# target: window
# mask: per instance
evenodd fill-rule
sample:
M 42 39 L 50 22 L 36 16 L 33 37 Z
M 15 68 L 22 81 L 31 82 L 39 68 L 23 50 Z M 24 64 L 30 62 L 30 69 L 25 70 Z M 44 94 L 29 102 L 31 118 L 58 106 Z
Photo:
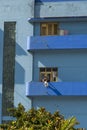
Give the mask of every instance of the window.
M 58 69 L 56 68 L 40 68 L 40 81 L 43 81 L 45 77 L 46 78 L 47 78 L 48 81 L 56 82 L 58 80 L 58 76 L 57 72 L 58 74 Z
M 58 24 L 56 23 L 42 23 L 41 26 L 41 35 L 57 35 L 58 33 Z

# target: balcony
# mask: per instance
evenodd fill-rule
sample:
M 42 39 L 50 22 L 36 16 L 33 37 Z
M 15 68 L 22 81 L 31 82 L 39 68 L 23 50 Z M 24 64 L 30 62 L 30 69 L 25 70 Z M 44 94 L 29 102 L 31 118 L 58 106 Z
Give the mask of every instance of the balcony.
M 87 48 L 87 35 L 64 35 L 62 36 L 32 36 L 27 38 L 27 50 L 32 52 L 40 50 L 50 50 L 65 49 L 83 49 Z
M 29 82 L 27 83 L 26 84 L 26 96 L 32 97 L 33 96 L 87 96 L 87 82 L 49 82 L 47 87 L 45 87 L 43 82 Z

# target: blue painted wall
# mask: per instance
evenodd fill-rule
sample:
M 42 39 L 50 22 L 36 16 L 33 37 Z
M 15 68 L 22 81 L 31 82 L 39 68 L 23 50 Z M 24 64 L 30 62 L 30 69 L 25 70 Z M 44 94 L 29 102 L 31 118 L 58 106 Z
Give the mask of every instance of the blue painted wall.
M 34 36 L 40 36 L 40 23 L 35 23 L 34 26 Z
M 68 82 L 87 82 L 87 58 L 87 50 L 85 49 L 86 50 L 78 49 L 80 50 L 73 49 L 69 50 L 61 50 L 51 51 L 53 50 L 47 51 L 40 51 L 40 50 L 33 53 L 33 64 L 34 62 L 33 71 L 33 77 L 34 81 L 39 81 L 39 68 L 42 67 L 58 67 L 58 81 L 61 82 L 63 81 Z M 86 128 L 87 129 L 86 121 L 87 119 L 87 110 L 86 112 L 87 106 L 87 97 L 85 96 L 62 96 L 58 97 L 50 96 L 46 97 L 42 96 L 35 96 L 35 98 L 33 98 L 32 106 L 33 106 L 36 108 L 42 107 L 42 106 L 46 107 L 46 109 L 52 112 L 53 112 L 56 110 L 58 110 L 67 117 L 76 116 L 78 121 L 80 122 L 80 125 L 76 127 Z M 43 17 L 68 17 L 78 17 L 87 16 L 87 11 L 86 9 L 87 5 L 87 1 L 62 1 L 58 2 L 58 0 L 55 0 L 57 1 L 53 3 L 52 0 L 48 1 L 47 2 L 43 0 L 41 3 L 36 3 L 35 10 L 35 16 L 36 18 Z M 80 22 L 75 21 L 70 22 L 67 18 L 67 22 L 62 21 L 59 26 L 60 26 L 61 29 L 69 30 L 69 35 L 82 34 L 87 34 L 87 21 L 78 21 Z M 34 23 L 35 27 L 35 32 L 33 33 L 37 36 L 40 35 L 40 27 L 39 23 Z
M 86 61 L 87 54 L 87 50 L 59 50 L 57 51 L 46 51 L 38 52 L 34 53 L 34 70 L 33 68 L 34 74 L 34 79 L 35 81 L 39 81 L 39 68 L 42 67 L 58 67 L 58 81 L 68 81 L 66 82 L 71 81 L 72 82 L 78 81 L 82 82 L 87 81 L 87 59 Z
M 75 127 L 82 128 L 86 128 L 87 130 L 87 123 L 86 125 L 87 115 L 87 96 L 65 96 L 55 97 L 56 96 L 43 97 L 45 96 L 39 97 L 38 96 L 34 98 L 32 106 L 34 106 L 36 108 L 44 107 L 49 111 L 53 112 L 57 110 L 59 110 L 61 114 L 63 114 L 65 117 L 66 118 L 74 116 L 76 116 L 77 120 L 81 123 Z
M 81 82 L 87 81 L 87 59 L 86 61 L 87 54 L 87 50 L 60 50 L 56 51 L 46 51 L 34 52 L 34 73 L 34 80 L 37 81 L 39 80 L 39 67 L 58 67 L 58 81 L 61 82 L 63 81 L 68 82 L 77 82 L 78 80 L 79 84 Z M 44 96 L 35 96 L 35 98 L 33 98 L 32 106 L 36 107 L 34 108 L 44 107 L 49 111 L 53 112 L 57 110 L 58 110 L 67 118 L 72 116 L 76 116 L 77 119 L 80 123 L 81 124 L 76 126 L 80 128 L 85 128 L 87 129 L 86 121 L 87 119 L 87 110 L 86 112 L 87 106 L 87 97 L 85 96 L 61 96 L 57 97 L 51 96 L 46 97 Z
M 74 35 L 77 34 L 87 34 L 87 21 L 78 21 L 68 22 L 68 20 L 67 18 L 67 22 L 61 22 L 60 25 L 60 29 L 68 30 L 69 34 L 70 36 L 70 34 Z
M 68 35 L 72 35 L 81 34 L 87 34 L 87 21 L 83 20 L 85 21 L 69 21 L 68 17 L 67 20 L 66 18 L 67 22 L 61 22 L 63 21 L 59 22 L 61 21 L 58 22 L 57 20 L 58 26 L 59 24 L 58 28 L 62 30 L 67 30 L 68 31 Z M 35 33 L 34 32 L 35 36 L 41 35 L 40 34 L 40 23 L 35 23 L 34 26 L 34 31 Z
M 82 82 L 87 81 L 86 76 L 87 78 L 87 59 L 86 61 L 87 54 L 87 50 L 81 50 L 83 49 L 78 50 L 72 49 L 74 50 L 61 50 L 51 51 L 53 50 L 47 51 L 42 51 L 34 52 L 33 55 L 33 81 L 39 81 L 39 68 L 42 67 L 58 67 L 58 81 L 61 82 L 63 81 L 68 82 Z M 72 116 L 76 116 L 81 125 L 77 126 L 78 127 L 85 128 L 87 129 L 86 121 L 87 119 L 87 110 L 86 112 L 87 106 L 87 97 L 85 96 L 62 96 L 58 97 L 50 96 L 46 97 L 42 96 L 38 97 L 38 96 L 34 98 L 33 96 L 32 105 L 33 107 L 38 108 L 43 106 L 47 108 L 46 109 L 52 112 L 53 112 L 56 110 L 58 110 L 67 117 Z M 84 2 L 80 1 L 69 1 L 65 2 L 65 1 L 53 3 L 52 1 L 50 2 L 46 2 L 45 4 L 44 0 L 42 3 L 37 3 L 35 9 L 35 17 L 62 17 L 81 16 L 87 16 L 87 11 L 86 9 L 87 3 L 85 0 Z M 66 21 L 68 22 L 61 22 L 60 24 L 60 28 L 67 30 L 69 30 L 69 35 L 72 34 L 72 35 L 79 34 L 87 34 L 87 23 L 86 21 L 78 22 L 76 21 L 70 22 Z M 40 35 L 40 28 L 39 23 L 34 23 L 35 27 L 35 32 L 33 33 L 37 36 Z
M 28 82 L 33 81 L 31 80 L 38 81 L 39 79 L 39 67 L 58 67 L 58 80 L 59 82 L 64 81 L 80 81 L 82 82 L 87 81 L 86 76 L 87 78 L 87 61 L 86 59 L 87 55 L 87 51 L 85 50 L 67 50 L 63 51 L 63 50 L 52 51 L 36 52 L 33 54 L 27 52 L 27 36 L 32 36 L 33 34 L 38 35 L 40 34 L 39 28 L 40 29 L 39 25 L 36 25 L 35 28 L 33 26 L 33 24 L 28 23 L 28 17 L 33 18 L 35 13 L 35 17 L 63 17 L 68 16 L 66 17 L 77 16 L 87 16 L 87 11 L 86 9 L 87 5 L 87 1 L 82 2 L 82 1 L 71 1 L 54 3 L 52 2 L 37 3 L 35 7 L 35 12 L 34 10 L 34 0 L 25 0 L 27 1 L 21 0 L 14 0 L 16 1 L 9 0 L 9 2 L 6 0 L 1 0 L 0 3 L 0 12 L 1 10 L 0 17 L 0 57 L 1 55 L 0 62 L 0 124 L 2 120 L 3 119 L 7 119 L 10 117 L 2 117 L 2 78 L 3 50 L 3 39 L 4 25 L 4 21 L 16 21 L 16 46 L 15 67 L 15 78 L 14 99 L 14 106 L 17 106 L 20 101 L 23 104 L 27 110 L 29 108 L 32 106 L 36 108 L 38 108 L 42 106 L 46 107 L 48 110 L 52 112 L 58 109 L 67 117 L 74 115 L 77 117 L 78 121 L 82 122 L 81 123 L 79 127 L 83 127 L 87 128 L 86 124 L 87 116 L 87 97 L 80 97 L 82 96 L 76 97 L 66 97 L 49 97 L 51 96 L 45 97 L 33 97 L 33 100 L 25 96 L 26 89 L 25 85 L 27 81 Z M 84 26 L 80 21 L 79 25 L 71 23 L 62 23 L 60 24 L 61 28 L 65 28 L 69 29 L 70 33 L 75 34 L 79 32 L 87 33 L 86 30 L 86 22 L 84 22 Z M 81 28 L 81 25 L 83 25 L 83 28 Z M 74 32 L 74 28 L 75 26 L 75 30 Z M 32 29 L 35 29 L 35 33 L 34 30 Z

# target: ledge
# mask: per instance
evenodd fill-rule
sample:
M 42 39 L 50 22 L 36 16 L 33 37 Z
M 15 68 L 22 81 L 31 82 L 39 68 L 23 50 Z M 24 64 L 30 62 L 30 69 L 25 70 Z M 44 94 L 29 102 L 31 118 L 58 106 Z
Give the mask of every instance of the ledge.
M 87 35 L 64 35 L 62 36 L 32 36 L 27 38 L 27 50 L 29 51 L 44 50 L 49 50 L 64 49 L 86 49 L 87 47 Z
M 79 22 L 80 21 L 87 21 L 87 17 L 85 16 L 75 16 L 73 17 L 44 17 L 32 18 L 28 18 L 28 22 L 32 23 L 36 23 L 47 22 L 66 22 L 69 21 L 67 22 L 75 21 Z
M 34 96 L 87 96 L 87 82 L 50 82 L 48 83 L 48 87 L 45 87 L 43 83 L 41 82 L 27 82 L 26 85 L 26 96 L 31 96 L 29 97 Z

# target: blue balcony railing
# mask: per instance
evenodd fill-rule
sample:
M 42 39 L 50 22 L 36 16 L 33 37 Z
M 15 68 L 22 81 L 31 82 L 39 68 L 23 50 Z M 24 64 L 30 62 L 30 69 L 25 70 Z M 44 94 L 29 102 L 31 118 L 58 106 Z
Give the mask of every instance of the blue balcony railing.
M 87 35 L 65 35 L 61 36 L 34 36 L 28 37 L 27 42 L 27 50 L 29 51 L 44 50 L 50 50 L 65 49 L 83 49 L 87 48 Z
M 45 87 L 43 82 L 30 82 L 26 83 L 26 96 L 31 96 L 29 97 L 34 96 L 82 96 L 80 95 L 84 96 L 87 96 L 87 82 L 50 82 L 48 83 L 48 87 Z

